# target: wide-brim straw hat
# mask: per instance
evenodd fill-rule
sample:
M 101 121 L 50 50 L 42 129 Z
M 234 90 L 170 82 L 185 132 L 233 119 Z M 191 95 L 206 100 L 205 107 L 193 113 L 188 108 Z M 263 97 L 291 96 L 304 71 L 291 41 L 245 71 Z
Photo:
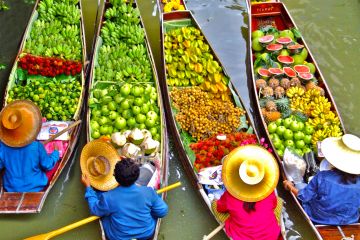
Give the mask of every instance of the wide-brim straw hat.
M 0 140 L 7 145 L 11 147 L 21 147 L 25 146 L 29 144 L 35 140 L 41 128 L 42 120 L 41 114 L 40 110 L 35 104 L 28 100 L 17 100 L 4 107 L 0 113 Z
M 104 191 L 108 191 L 115 188 L 119 185 L 114 176 L 114 169 L 117 162 L 120 161 L 120 157 L 116 149 L 109 143 L 102 140 L 93 140 L 85 145 L 81 153 L 80 162 L 81 169 L 82 173 L 87 175 L 90 181 L 91 186 L 99 190 Z
M 257 145 L 247 145 L 236 148 L 228 154 L 224 161 L 222 169 L 222 180 L 228 192 L 237 199 L 248 202 L 257 202 L 267 197 L 273 192 L 277 185 L 279 177 L 279 170 L 278 165 L 273 155 L 264 148 Z
M 354 135 L 350 134 L 346 134 L 341 137 L 330 137 L 323 140 L 321 144 L 321 151 L 328 162 L 336 168 L 344 172 L 357 175 L 360 174 L 360 138 Z

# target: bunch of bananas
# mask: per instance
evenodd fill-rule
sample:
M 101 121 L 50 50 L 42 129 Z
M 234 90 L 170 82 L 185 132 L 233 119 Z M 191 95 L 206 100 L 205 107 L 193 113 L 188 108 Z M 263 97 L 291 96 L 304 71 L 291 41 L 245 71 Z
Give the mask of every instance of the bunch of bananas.
M 179 10 L 179 11 L 181 10 L 185 10 L 185 8 L 183 4 L 182 5 L 181 0 L 162 0 L 162 4 L 163 3 L 165 4 L 163 9 L 165 13 L 166 12 L 170 12 L 174 10 L 174 11 Z
M 227 85 L 229 80 L 225 75 L 222 68 L 214 58 L 209 45 L 204 41 L 204 37 L 201 33 L 200 30 L 194 27 L 183 27 L 172 30 L 165 34 L 164 40 L 166 69 L 167 75 L 167 83 L 171 86 L 195 86 L 199 85 L 201 89 L 219 96 L 220 98 L 223 93 L 224 95 L 224 100 L 226 95 L 228 95 L 228 89 Z
M 101 30 L 101 35 L 103 39 L 104 44 L 106 45 L 115 46 L 122 42 L 125 42 L 132 45 L 133 44 L 137 44 L 144 43 L 144 32 L 143 28 L 139 25 L 135 25 L 119 24 L 112 22 L 107 21 L 104 25 Z
M 312 136 L 312 140 L 311 143 L 313 144 L 313 148 L 316 149 L 316 145 L 318 141 L 321 141 L 327 138 L 328 137 L 339 137 L 343 135 L 343 133 L 339 125 L 332 125 L 328 127 L 323 129 L 319 129 L 314 132 Z
M 76 25 L 62 25 L 60 21 L 56 20 L 49 22 L 39 19 L 35 21 L 30 33 L 30 38 L 26 42 L 24 51 L 31 54 L 39 56 L 47 56 L 49 57 L 54 56 L 62 58 L 68 60 L 82 60 L 82 47 L 80 35 L 80 28 Z
M 65 24 L 78 24 L 80 21 L 80 10 L 77 5 L 71 3 L 49 0 L 45 0 L 41 2 L 40 1 L 38 10 L 40 19 L 50 22 L 56 19 L 60 21 Z
M 305 93 L 305 90 L 303 88 L 296 86 L 294 87 L 288 88 L 286 92 L 286 94 L 289 98 L 300 97 Z
M 136 25 L 140 23 L 140 13 L 138 8 L 134 8 L 129 4 L 124 3 L 120 3 L 106 11 L 105 16 L 106 19 L 117 23 L 126 24 L 132 24 Z

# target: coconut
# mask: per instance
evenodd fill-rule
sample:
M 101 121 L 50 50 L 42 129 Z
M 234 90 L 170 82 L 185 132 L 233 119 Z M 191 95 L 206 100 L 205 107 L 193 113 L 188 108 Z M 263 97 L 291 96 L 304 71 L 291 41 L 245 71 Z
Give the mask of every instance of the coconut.
M 121 151 L 121 155 L 128 158 L 133 158 L 137 157 L 138 153 L 141 151 L 140 147 L 137 146 L 131 143 L 126 143 L 122 149 Z
M 160 145 L 160 143 L 158 141 L 154 140 L 151 138 L 147 138 L 147 140 L 146 138 L 142 144 L 142 147 L 147 155 L 150 154 L 151 154 L 158 150 L 158 149 Z
M 144 129 L 142 130 L 141 130 L 144 135 L 144 141 L 148 138 L 152 138 L 152 135 L 149 130 L 145 129 Z
M 127 139 L 125 135 L 119 132 L 118 132 L 111 134 L 111 140 L 113 144 L 115 144 L 116 147 L 121 147 L 126 143 Z
M 128 137 L 128 140 L 133 143 L 137 145 L 141 144 L 142 143 L 144 139 L 144 135 L 142 131 L 140 129 L 136 128 L 132 130 Z
M 127 138 L 128 138 L 131 132 L 131 130 L 127 130 L 123 132 L 124 136 Z

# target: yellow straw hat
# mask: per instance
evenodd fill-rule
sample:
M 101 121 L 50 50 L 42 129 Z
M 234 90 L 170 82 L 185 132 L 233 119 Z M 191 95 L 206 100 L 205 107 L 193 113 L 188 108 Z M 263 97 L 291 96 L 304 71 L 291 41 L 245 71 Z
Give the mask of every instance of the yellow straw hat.
M 120 157 L 117 151 L 111 144 L 106 142 L 102 140 L 95 140 L 86 144 L 81 152 L 80 163 L 82 173 L 87 175 L 89 178 L 91 186 L 99 190 L 104 191 L 108 191 L 117 187 L 118 183 L 113 175 L 115 166 L 118 161 L 120 161 Z
M 28 100 L 18 100 L 9 104 L 3 108 L 0 114 L 0 138 L 2 142 L 11 147 L 21 147 L 25 146 L 29 144 L 35 140 L 41 128 L 41 113 L 39 108 L 35 104 Z
M 350 134 L 346 134 L 341 137 L 333 137 L 327 138 L 321 142 L 321 150 L 326 160 L 336 168 L 344 172 L 352 174 L 360 174 L 360 138 L 354 135 Z
M 222 179 L 227 190 L 234 197 L 243 201 L 250 202 L 256 202 L 265 198 L 271 194 L 276 187 L 279 177 L 279 170 L 278 165 L 273 155 L 264 148 L 256 145 L 247 145 L 236 148 L 228 154 L 224 161 L 222 169 Z

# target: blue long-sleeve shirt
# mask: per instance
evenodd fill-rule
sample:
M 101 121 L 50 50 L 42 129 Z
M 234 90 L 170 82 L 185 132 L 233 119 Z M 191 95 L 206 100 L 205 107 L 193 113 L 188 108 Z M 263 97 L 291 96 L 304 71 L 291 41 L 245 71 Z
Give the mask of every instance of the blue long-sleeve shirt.
M 11 192 L 37 192 L 42 190 L 47 185 L 48 181 L 45 172 L 53 168 L 59 158 L 59 153 L 56 149 L 52 154 L 48 155 L 42 143 L 35 141 L 28 145 L 16 148 L 14 147 L 10 147 L 1 142 L 0 143 L 0 170 L 5 168 L 5 172 L 3 176 L 3 184 L 6 191 Z
M 341 182 L 341 176 L 338 172 L 330 170 L 331 171 L 322 171 L 317 174 L 304 189 L 299 191 L 298 197 L 302 202 L 305 211 L 313 221 L 320 224 L 333 225 L 344 225 L 358 222 L 359 218 L 360 198 L 360 176 L 355 184 L 345 184 Z
M 112 240 L 120 240 L 139 239 L 149 237 L 153 234 L 156 224 L 157 219 L 165 216 L 168 212 L 168 208 L 166 203 L 156 193 L 152 188 L 134 185 L 127 187 L 120 186 L 110 191 L 101 193 L 96 193 L 90 186 L 86 190 L 85 197 L 88 202 L 91 213 L 102 218 L 102 222 L 107 239 Z

